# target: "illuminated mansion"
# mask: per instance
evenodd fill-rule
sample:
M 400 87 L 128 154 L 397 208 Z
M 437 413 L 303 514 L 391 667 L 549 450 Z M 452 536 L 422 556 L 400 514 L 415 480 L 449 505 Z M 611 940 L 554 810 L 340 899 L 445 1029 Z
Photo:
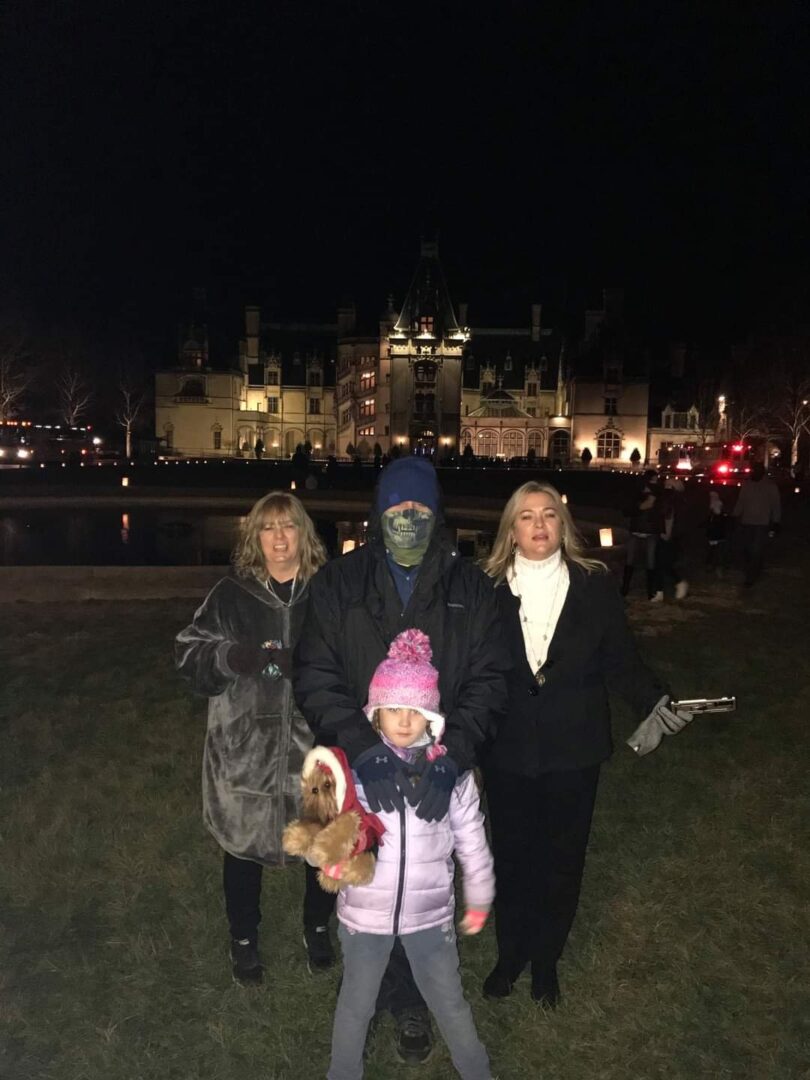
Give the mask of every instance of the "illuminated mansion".
M 370 457 L 378 446 L 381 452 L 458 454 L 469 446 L 477 457 L 533 457 L 566 464 L 588 448 L 595 462 L 628 462 L 635 449 L 645 458 L 647 438 L 648 378 L 642 360 L 629 349 L 622 330 L 621 292 L 605 290 L 602 309 L 586 312 L 584 330 L 575 342 L 543 324 L 541 305 L 532 303 L 524 326 L 494 327 L 469 325 L 467 304 L 452 304 L 435 243 L 423 242 L 415 275 L 399 311 L 391 298 L 372 334 L 361 332 L 353 304 L 340 306 L 335 323 L 282 323 L 263 319 L 259 307 L 245 308 L 245 335 L 231 364 L 225 368 L 210 364 L 207 326 L 201 310 L 182 329 L 177 366 L 156 374 L 156 436 L 185 456 L 253 456 L 259 439 L 266 457 L 289 457 L 298 445 L 309 445 L 315 457 Z

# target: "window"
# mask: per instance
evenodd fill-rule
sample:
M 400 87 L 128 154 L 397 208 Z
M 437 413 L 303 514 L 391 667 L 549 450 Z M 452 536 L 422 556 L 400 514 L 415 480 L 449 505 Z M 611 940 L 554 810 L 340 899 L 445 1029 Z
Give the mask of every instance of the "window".
M 617 398 L 613 396 L 609 396 L 604 398 L 604 415 L 616 416 L 617 412 Z
M 202 379 L 192 378 L 184 380 L 180 389 L 179 396 L 189 398 L 205 399 L 206 396 L 205 385 Z
M 665 413 L 663 418 L 665 423 L 663 424 L 664 428 L 672 428 L 672 413 Z
M 376 372 L 366 372 L 360 375 L 360 393 L 368 393 L 373 391 L 376 387 Z
M 605 431 L 598 436 L 597 445 L 597 458 L 605 460 L 615 460 L 620 457 L 621 443 L 620 436 L 614 431 Z
M 267 399 L 268 408 L 267 411 L 272 414 L 279 414 L 279 398 L 276 396 L 272 396 Z
M 483 430 L 478 433 L 478 443 L 477 452 L 479 456 L 493 457 L 497 454 L 498 438 L 497 432 L 493 430 Z
M 513 369 L 513 361 L 510 353 L 507 353 L 504 363 L 504 370 L 507 372 L 511 372 Z
M 221 450 L 222 444 L 222 434 L 221 430 L 216 429 L 213 433 L 213 448 L 216 450 Z
M 435 363 L 429 362 L 422 362 L 415 365 L 415 378 L 417 382 L 424 383 L 435 383 L 437 368 Z
M 375 406 L 374 399 L 367 399 L 362 401 L 360 405 L 359 415 L 362 417 L 371 417 L 375 415 Z
M 359 428 L 356 434 L 361 437 L 364 436 L 375 436 L 375 429 L 373 425 Z
M 348 423 L 351 419 L 351 407 L 343 410 L 341 417 L 341 421 L 344 425 Z
M 673 428 L 688 428 L 688 416 L 687 412 L 675 412 L 673 415 Z
M 527 450 L 534 450 L 536 454 L 540 455 L 542 448 L 542 433 L 536 430 L 531 430 L 528 435 L 528 443 Z
M 433 335 L 434 331 L 434 316 L 423 316 L 420 318 L 419 325 L 420 333 Z
M 553 433 L 550 441 L 549 454 L 552 460 L 564 461 L 568 459 L 570 450 L 570 437 L 568 432 L 564 430 L 558 430 Z
M 318 371 L 310 371 L 308 377 L 308 385 L 311 387 L 321 387 L 321 373 Z
M 279 385 L 279 374 L 278 369 L 273 369 L 268 370 L 267 375 L 267 385 L 274 386 Z
M 319 415 L 321 411 L 321 403 L 320 399 L 316 398 L 309 398 L 309 413 L 312 415 Z
M 502 448 L 504 456 L 508 458 L 522 455 L 523 451 L 523 436 L 521 432 L 516 430 L 508 430 L 503 433 L 502 442 Z
M 537 382 L 528 382 L 527 385 L 526 392 L 528 397 L 533 397 L 537 396 Z

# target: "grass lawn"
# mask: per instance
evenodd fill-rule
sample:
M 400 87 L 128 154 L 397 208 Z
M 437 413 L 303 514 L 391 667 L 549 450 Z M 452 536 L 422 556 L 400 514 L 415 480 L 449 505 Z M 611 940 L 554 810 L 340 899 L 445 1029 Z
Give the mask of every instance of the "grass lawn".
M 190 603 L 0 605 L 0 920 L 0 1075 L 7 1080 L 246 1080 L 292 1080 L 325 1075 L 337 975 L 308 976 L 300 940 L 301 868 L 265 873 L 263 949 L 268 970 L 264 988 L 248 991 L 231 984 L 221 898 L 219 849 L 199 823 L 199 777 L 205 703 L 192 698 L 171 667 L 171 636 L 191 616 Z M 494 958 L 493 929 L 462 944 L 462 970 L 480 1030 L 499 1080 L 611 1078 L 789 1078 L 810 1076 L 808 776 L 810 769 L 807 602 L 810 553 L 806 541 L 788 532 L 779 540 L 772 570 L 743 603 L 732 580 L 697 584 L 687 603 L 651 609 L 638 599 L 630 607 L 645 653 L 685 697 L 736 692 L 741 706 L 733 718 L 702 718 L 643 761 L 622 745 L 636 719 L 616 708 L 617 753 L 603 774 L 580 912 L 560 971 L 564 1002 L 553 1015 L 536 1011 L 524 977 L 508 1002 L 485 1003 L 478 989 Z M 371 1080 L 436 1079 L 454 1076 L 444 1047 L 418 1072 L 396 1064 L 384 1023 L 371 1044 L 366 1074 Z

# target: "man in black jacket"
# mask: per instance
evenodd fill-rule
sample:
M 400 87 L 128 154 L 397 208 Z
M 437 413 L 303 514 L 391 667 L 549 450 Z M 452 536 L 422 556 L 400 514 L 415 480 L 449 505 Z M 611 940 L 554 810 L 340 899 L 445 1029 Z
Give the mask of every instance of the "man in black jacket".
M 367 545 L 325 566 L 312 581 L 308 614 L 296 653 L 294 684 L 296 699 L 318 742 L 343 748 L 362 784 L 372 811 L 402 808 L 406 797 L 424 820 L 438 820 L 446 814 L 457 775 L 475 766 L 477 750 L 493 730 L 493 720 L 504 707 L 506 696 L 504 673 L 511 665 L 503 645 L 492 585 L 481 571 L 462 560 L 444 534 L 440 494 L 435 470 L 426 460 L 408 456 L 392 462 L 381 474 Z M 447 753 L 427 768 L 414 789 L 403 775 L 400 760 L 377 737 L 363 711 L 372 675 L 398 633 L 416 627 L 429 636 L 439 680 Z M 400 944 L 396 943 L 377 1006 L 390 1009 L 398 1024 L 398 1054 L 412 1064 L 424 1060 L 432 1049 L 428 1011 L 417 990 Z

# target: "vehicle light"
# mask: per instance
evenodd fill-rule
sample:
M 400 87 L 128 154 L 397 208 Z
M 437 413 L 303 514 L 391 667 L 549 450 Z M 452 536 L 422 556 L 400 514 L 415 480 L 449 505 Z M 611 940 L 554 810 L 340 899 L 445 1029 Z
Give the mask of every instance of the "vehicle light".
M 725 463 L 722 463 L 717 466 L 717 472 L 721 474 L 727 474 L 729 471 L 729 465 Z
M 28 459 L 31 455 L 31 451 L 23 447 L 19 447 L 17 451 L 17 457 L 20 459 Z
M 739 453 L 743 452 L 744 448 L 744 445 L 740 443 L 734 444 L 731 448 L 732 452 Z

